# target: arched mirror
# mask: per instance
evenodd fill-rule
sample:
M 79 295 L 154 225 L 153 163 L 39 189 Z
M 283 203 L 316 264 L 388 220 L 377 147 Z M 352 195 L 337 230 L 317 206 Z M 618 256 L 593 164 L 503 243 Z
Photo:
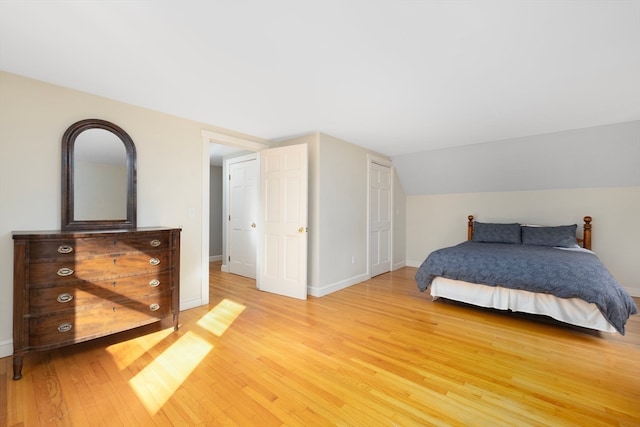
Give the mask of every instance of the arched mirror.
M 136 228 L 136 153 L 135 146 L 131 138 L 122 128 L 108 121 L 97 119 L 87 119 L 75 123 L 68 128 L 62 139 L 62 230 L 93 230 L 127 228 Z

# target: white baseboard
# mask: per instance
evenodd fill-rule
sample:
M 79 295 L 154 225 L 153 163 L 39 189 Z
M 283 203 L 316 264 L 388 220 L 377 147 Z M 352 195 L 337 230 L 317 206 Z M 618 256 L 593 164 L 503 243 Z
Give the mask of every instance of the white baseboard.
M 422 263 L 424 260 L 417 261 L 411 260 L 407 260 L 406 262 L 406 266 L 411 267 L 419 268 Z
M 640 288 L 636 287 L 625 287 L 625 288 L 630 295 L 634 297 L 640 297 Z
M 5 341 L 0 341 L 0 358 L 9 356 L 13 354 L 13 344 L 12 340 L 3 340 Z
M 210 256 L 209 258 L 209 262 L 217 261 L 221 261 L 222 259 L 222 255 L 217 255 L 213 256 Z
M 309 286 L 307 290 L 308 294 L 315 297 L 321 297 L 340 290 L 369 279 L 370 276 L 366 274 L 362 274 L 333 284 L 320 287 Z
M 327 285 L 320 287 L 313 286 L 309 286 L 307 291 L 309 295 L 316 297 L 321 297 L 346 288 L 348 287 L 367 280 L 371 278 L 371 276 L 367 274 L 362 274 L 333 284 Z M 392 265 L 392 271 L 394 271 L 407 266 L 407 262 L 402 261 Z
M 198 298 L 194 298 L 187 300 L 181 300 L 180 303 L 180 311 L 182 311 L 204 305 L 201 298 L 197 297 Z
M 397 270 L 406 266 L 406 262 L 405 261 L 401 261 L 401 262 L 396 263 L 392 265 L 392 271 L 393 271 Z
M 226 273 L 230 272 L 228 270 L 228 266 L 226 264 L 222 264 L 221 267 L 221 271 Z

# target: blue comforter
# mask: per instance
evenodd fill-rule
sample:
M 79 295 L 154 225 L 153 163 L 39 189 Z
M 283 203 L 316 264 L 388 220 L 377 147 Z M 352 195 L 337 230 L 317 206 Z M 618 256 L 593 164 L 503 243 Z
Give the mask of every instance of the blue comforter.
M 452 279 L 541 293 L 549 293 L 561 298 L 580 298 L 597 306 L 603 315 L 616 329 L 620 334 L 625 335 L 624 327 L 629 316 L 638 312 L 634 301 L 600 261 L 596 255 L 589 251 L 557 249 L 553 247 L 467 241 L 452 247 L 440 249 L 431 253 L 419 268 L 415 277 L 420 290 L 425 291 L 435 276 L 441 276 Z

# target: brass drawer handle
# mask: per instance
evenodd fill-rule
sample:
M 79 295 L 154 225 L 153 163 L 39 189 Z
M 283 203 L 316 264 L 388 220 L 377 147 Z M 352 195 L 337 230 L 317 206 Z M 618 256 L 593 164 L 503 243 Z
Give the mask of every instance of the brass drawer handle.
M 156 287 L 160 285 L 160 281 L 158 279 L 154 279 L 149 282 L 149 286 L 154 287 Z
M 57 328 L 58 332 L 63 333 L 69 332 L 72 328 L 73 327 L 71 323 L 61 323 Z
M 57 252 L 61 254 L 67 254 L 73 252 L 73 247 L 68 245 L 62 245 L 58 247 Z
M 160 305 L 156 303 L 154 303 L 149 305 L 149 310 L 153 312 L 158 310 L 160 309 Z
M 154 239 L 150 241 L 150 245 L 153 247 L 157 247 L 161 245 L 162 243 L 161 241 L 157 239 Z
M 62 293 L 58 295 L 56 299 L 59 303 L 67 303 L 73 300 L 74 296 L 68 293 Z
M 150 264 L 156 266 L 160 264 L 160 260 L 157 258 L 151 258 L 149 261 Z
M 56 274 L 59 276 L 64 277 L 74 274 L 74 270 L 70 268 L 65 267 L 59 269 Z

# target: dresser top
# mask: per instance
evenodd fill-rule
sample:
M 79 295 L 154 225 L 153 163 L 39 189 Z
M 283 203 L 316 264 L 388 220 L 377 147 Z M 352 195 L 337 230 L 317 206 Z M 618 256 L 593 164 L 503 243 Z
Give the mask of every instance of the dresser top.
M 77 238 L 103 236 L 120 236 L 125 234 L 129 236 L 142 235 L 152 232 L 171 231 L 181 231 L 181 228 L 159 227 L 143 227 L 123 229 L 105 230 L 73 230 L 69 231 L 55 230 L 27 231 L 13 231 L 12 233 L 13 239 L 36 239 L 59 238 Z

